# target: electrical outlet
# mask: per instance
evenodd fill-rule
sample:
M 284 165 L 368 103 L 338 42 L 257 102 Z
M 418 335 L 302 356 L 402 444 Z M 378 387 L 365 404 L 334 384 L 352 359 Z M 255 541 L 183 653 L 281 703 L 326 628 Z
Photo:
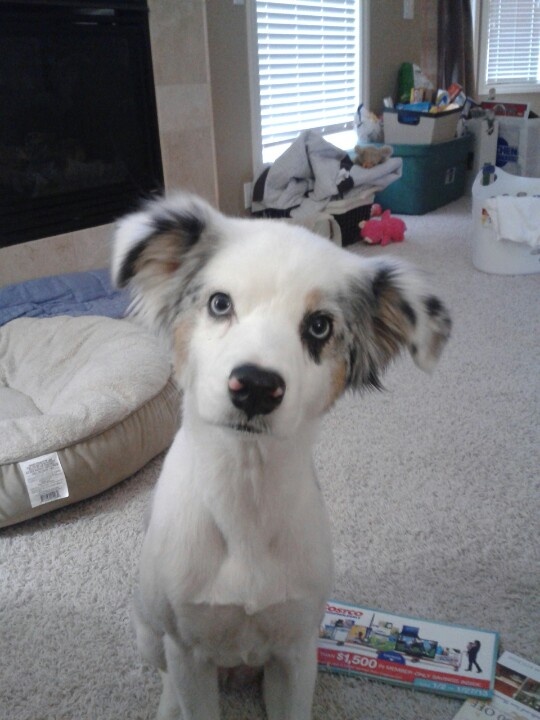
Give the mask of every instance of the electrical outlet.
M 407 20 L 414 20 L 414 0 L 403 0 L 403 18 Z
M 252 199 L 252 182 L 248 182 L 243 184 L 244 202 L 244 209 L 251 209 Z

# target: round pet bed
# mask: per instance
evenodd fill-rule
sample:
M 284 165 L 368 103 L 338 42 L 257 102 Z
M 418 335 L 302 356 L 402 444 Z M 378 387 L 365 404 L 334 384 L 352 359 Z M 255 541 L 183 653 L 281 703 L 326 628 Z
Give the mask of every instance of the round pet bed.
M 61 317 L 36 319 L 21 317 L 0 328 L 0 528 L 97 494 L 134 473 L 171 443 L 179 421 L 179 395 L 172 380 L 170 363 L 155 338 L 130 321 L 99 317 Z

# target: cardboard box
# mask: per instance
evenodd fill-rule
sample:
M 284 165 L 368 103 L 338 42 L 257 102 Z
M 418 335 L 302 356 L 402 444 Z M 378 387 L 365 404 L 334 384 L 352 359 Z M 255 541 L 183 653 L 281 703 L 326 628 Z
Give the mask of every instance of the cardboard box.
M 474 138 L 472 135 L 466 135 L 444 143 L 420 145 L 408 144 L 393 144 L 393 155 L 403 159 L 403 168 L 402 177 L 375 196 L 375 202 L 380 203 L 384 209 L 389 209 L 396 214 L 404 214 L 421 215 L 443 206 L 461 197 L 465 191 L 465 185 Z
M 384 135 L 384 143 L 395 144 L 410 144 L 423 145 L 447 142 L 456 136 L 457 126 L 461 113 L 461 108 L 433 114 L 428 112 L 420 112 L 404 110 L 384 109 L 383 117 Z

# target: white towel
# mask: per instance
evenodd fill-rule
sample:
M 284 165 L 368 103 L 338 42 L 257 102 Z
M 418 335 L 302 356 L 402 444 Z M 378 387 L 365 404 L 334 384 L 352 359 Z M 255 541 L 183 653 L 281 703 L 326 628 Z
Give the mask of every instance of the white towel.
M 527 244 L 536 249 L 540 249 L 540 197 L 536 196 L 496 196 L 485 201 L 485 207 L 492 222 L 494 231 L 498 240 L 504 239 Z

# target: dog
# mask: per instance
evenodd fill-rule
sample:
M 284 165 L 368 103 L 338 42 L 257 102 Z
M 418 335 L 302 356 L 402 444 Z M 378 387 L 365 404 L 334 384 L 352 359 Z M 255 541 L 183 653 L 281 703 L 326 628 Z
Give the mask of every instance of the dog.
M 360 257 L 305 229 L 283 221 L 227 217 L 196 196 L 186 193 L 154 200 L 119 222 L 114 239 L 112 273 L 117 286 L 132 288 L 134 313 L 169 342 L 175 375 L 183 392 L 182 425 L 167 455 L 155 492 L 141 555 L 133 615 L 138 646 L 144 660 L 160 669 L 164 686 L 157 714 L 158 719 L 217 720 L 219 716 L 218 668 L 264 667 L 263 692 L 268 720 L 306 720 L 310 719 L 317 668 L 318 629 L 333 586 L 333 562 L 329 522 L 310 452 L 321 417 L 345 391 L 381 387 L 381 373 L 406 348 L 420 369 L 432 370 L 450 334 L 451 320 L 443 302 L 427 287 L 420 272 L 396 260 Z

